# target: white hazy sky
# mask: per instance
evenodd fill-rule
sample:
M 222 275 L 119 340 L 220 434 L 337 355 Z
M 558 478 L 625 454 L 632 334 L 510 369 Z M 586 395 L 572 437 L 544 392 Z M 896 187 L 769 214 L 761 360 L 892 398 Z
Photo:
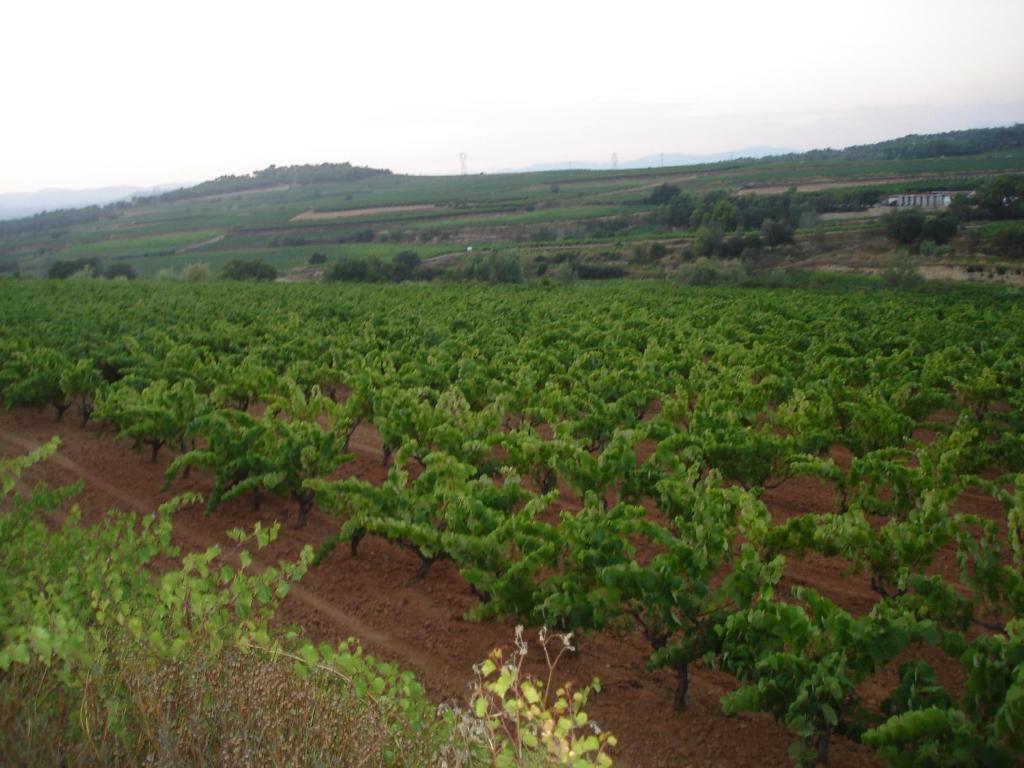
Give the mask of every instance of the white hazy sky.
M 607 161 L 614 151 L 622 161 L 654 153 L 708 153 L 759 145 L 807 148 L 867 142 L 909 133 L 1024 122 L 1024 8 L 1023 0 L 827 0 L 620 2 L 557 0 L 505 2 L 353 2 L 193 0 L 7 0 L 0 11 L 0 192 L 196 180 L 268 166 L 343 160 L 414 173 L 457 173 L 459 151 L 468 152 L 471 172 L 566 160 Z

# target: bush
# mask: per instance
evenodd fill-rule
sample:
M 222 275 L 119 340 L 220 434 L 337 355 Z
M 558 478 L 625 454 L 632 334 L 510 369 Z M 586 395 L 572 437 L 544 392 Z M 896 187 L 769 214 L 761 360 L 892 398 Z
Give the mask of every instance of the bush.
M 922 230 L 922 237 L 939 245 L 945 244 L 957 234 L 959 227 L 959 221 L 953 212 L 944 212 L 927 219 L 924 223 Z
M 209 280 L 210 276 L 210 269 L 208 264 L 204 263 L 193 263 L 186 265 L 182 272 L 182 279 L 188 282 L 205 282 Z
M 348 282 L 363 282 L 367 281 L 369 273 L 369 265 L 365 260 L 342 258 L 333 265 L 325 274 L 324 279 L 331 282 L 343 281 Z
M 393 273 L 393 279 L 397 281 L 402 281 L 411 278 L 421 264 L 421 259 L 415 251 L 408 250 L 404 250 L 395 255 L 392 261 Z
M 1015 223 L 1000 226 L 992 237 L 992 244 L 995 250 L 999 255 L 1010 258 L 1019 259 L 1024 258 L 1024 222 L 1013 222 Z
M 645 197 L 643 202 L 653 205 L 663 205 L 667 204 L 680 193 L 680 188 L 675 185 L 666 183 L 655 187 L 649 195 Z
M 109 266 L 105 271 L 104 276 L 109 279 L 123 278 L 131 280 L 137 278 L 137 272 L 130 264 L 120 263 Z
M 475 254 L 467 269 L 465 276 L 471 279 L 496 283 L 522 283 L 524 279 L 523 269 L 517 253 L 511 252 L 501 253 L 494 252 L 487 254 Z
M 915 242 L 921 238 L 926 220 L 925 214 L 918 210 L 898 210 L 888 214 L 885 218 L 886 231 L 889 237 L 903 244 L 909 244 Z
M 716 225 L 702 226 L 698 229 L 695 249 L 698 254 L 705 257 L 720 253 L 723 246 L 724 238 L 724 231 L 720 226 Z
M 242 280 L 271 281 L 277 278 L 277 270 L 272 266 L 261 260 L 248 261 L 235 259 L 227 263 L 221 273 L 220 278 L 227 280 Z
M 695 198 L 688 194 L 679 194 L 673 198 L 667 207 L 666 223 L 672 227 L 688 227 L 691 219 L 698 204 Z
M 289 585 L 299 580 L 314 557 L 308 545 L 294 562 L 281 561 L 269 568 L 254 567 L 260 552 L 277 537 L 279 526 L 229 531 L 239 563 L 217 561 L 219 546 L 179 556 L 172 543 L 174 511 L 199 499 L 190 493 L 176 498 L 145 519 L 112 510 L 100 524 L 85 526 L 76 507 L 58 527 L 46 515 L 66 504 L 81 486 L 53 489 L 40 485 L 27 497 L 13 492 L 21 472 L 57 449 L 56 439 L 27 456 L 0 460 L 0 592 L 6 601 L 0 616 L 0 757 L 9 765 L 475 765 L 487 762 L 518 768 L 537 765 L 608 766 L 615 738 L 591 725 L 584 709 L 591 688 L 560 687 L 549 700 L 544 684 L 524 671 L 526 646 L 517 630 L 515 652 L 507 657 L 496 650 L 477 668 L 469 708 L 436 709 L 413 676 L 364 653 L 355 641 L 315 645 L 292 632 L 271 630 L 270 622 Z M 571 638 L 541 633 L 549 685 Z M 538 707 L 535 691 L 545 696 Z
M 683 285 L 703 286 L 728 283 L 737 284 L 743 281 L 747 275 L 743 266 L 737 263 L 727 265 L 707 258 L 699 258 L 694 263 L 681 266 L 675 275 Z
M 315 252 L 309 257 L 308 262 L 311 265 L 317 265 L 325 263 L 327 259 L 327 255 L 325 253 L 317 251 Z
M 626 270 L 619 266 L 603 264 L 581 264 L 576 267 L 577 277 L 582 280 L 593 279 L 614 279 L 626 277 Z
M 786 222 L 781 220 L 765 219 L 761 225 L 761 234 L 766 244 L 770 247 L 792 243 L 794 242 L 794 232 L 792 227 Z
M 544 242 L 557 240 L 559 236 L 558 232 L 553 227 L 547 226 L 542 226 L 529 235 L 529 240 L 532 242 Z
M 88 272 L 88 276 L 98 276 L 101 272 L 99 258 L 84 258 L 62 261 L 56 261 L 49 269 L 47 273 L 47 277 L 53 279 L 65 279 L 70 277 L 79 273 Z
M 917 271 L 913 264 L 907 258 L 898 258 L 892 262 L 882 275 L 882 279 L 888 287 L 900 290 L 915 290 L 923 287 L 925 280 Z

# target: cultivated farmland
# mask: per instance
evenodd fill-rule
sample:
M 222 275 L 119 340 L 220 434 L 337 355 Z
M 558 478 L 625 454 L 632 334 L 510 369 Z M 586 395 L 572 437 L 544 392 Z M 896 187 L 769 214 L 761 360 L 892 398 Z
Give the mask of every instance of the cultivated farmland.
M 987 754 L 995 764 L 1014 764 L 1024 748 L 1021 701 L 1024 490 L 1024 321 L 1018 294 L 992 289 L 911 292 L 825 283 L 808 290 L 681 287 L 665 282 L 533 283 L 527 285 L 261 285 L 0 281 L 0 449 L 10 458 L 62 437 L 54 459 L 24 470 L 23 483 L 85 481 L 79 501 L 87 523 L 111 507 L 148 512 L 177 497 L 167 536 L 186 551 L 212 554 L 194 562 L 195 611 L 206 605 L 211 573 L 231 584 L 232 529 L 286 525 L 256 556 L 258 566 L 296 558 L 308 572 L 283 600 L 270 626 L 298 625 L 303 636 L 332 647 L 354 634 L 375 654 L 417 674 L 425 694 L 385 669 L 366 690 L 405 698 L 410 716 L 432 721 L 428 701 L 465 701 L 471 665 L 511 639 L 515 623 L 574 632 L 579 644 L 557 671 L 581 684 L 601 678 L 586 707 L 591 717 L 619 738 L 611 755 L 619 765 L 772 765 L 828 759 L 833 765 L 899 765 L 915 756 L 945 754 L 957 765 Z M 5 669 L 31 653 L 72 660 L 85 639 L 44 614 L 19 582 L 32 557 L 6 564 L 16 612 L 2 622 Z M 362 670 L 349 656 L 307 645 L 293 651 L 301 671 Z M 95 638 L 128 607 L 97 593 L 85 610 L 82 637 Z M 272 606 L 276 571 L 231 589 Z M 171 653 L 176 646 L 159 631 L 147 641 Z M 252 619 L 230 600 L 231 626 Z M 62 511 L 67 501 L 43 495 L 35 503 Z M 11 538 L 20 519 L 13 508 L 2 519 Z M 179 595 L 177 576 L 162 585 L 168 601 Z M 194 637 L 195 628 L 175 625 L 170 638 Z

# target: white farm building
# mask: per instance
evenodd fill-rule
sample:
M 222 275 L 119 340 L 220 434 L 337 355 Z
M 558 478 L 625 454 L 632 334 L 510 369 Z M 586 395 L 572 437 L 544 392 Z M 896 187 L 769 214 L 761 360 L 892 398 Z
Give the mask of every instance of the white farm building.
M 885 199 L 884 204 L 890 207 L 909 208 L 943 209 L 949 206 L 955 193 L 946 191 L 937 191 L 924 193 L 912 193 L 893 195 Z

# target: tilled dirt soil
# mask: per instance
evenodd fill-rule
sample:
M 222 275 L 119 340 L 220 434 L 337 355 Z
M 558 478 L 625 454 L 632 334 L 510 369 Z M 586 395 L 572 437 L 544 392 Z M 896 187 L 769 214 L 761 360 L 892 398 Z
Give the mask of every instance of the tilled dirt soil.
M 335 643 L 354 635 L 371 652 L 416 673 L 433 700 L 466 703 L 473 664 L 484 659 L 493 646 L 511 646 L 513 622 L 469 622 L 462 617 L 477 602 L 450 563 L 438 562 L 423 581 L 414 581 L 419 558 L 398 546 L 368 537 L 353 558 L 343 543 L 289 592 L 277 616 L 280 623 L 298 625 L 313 639 Z M 719 698 L 736 686 L 730 676 L 700 667 L 692 671 L 688 710 L 676 713 L 671 706 L 674 676 L 664 671 L 651 673 L 644 668 L 649 649 L 638 633 L 627 628 L 583 636 L 577 657 L 563 657 L 556 680 L 583 684 L 599 676 L 602 689 L 587 706 L 592 719 L 618 736 L 617 766 L 788 766 L 789 734 L 768 715 L 750 714 L 728 717 L 721 713 Z M 184 490 L 208 491 L 209 479 L 203 474 L 175 482 L 165 493 L 160 490 L 170 454 L 163 450 L 156 463 L 92 425 L 83 429 L 70 417 L 57 424 L 51 411 L 0 410 L 0 456 L 17 455 L 37 446 L 56 434 L 63 441 L 57 455 L 27 472 L 27 482 L 42 480 L 57 484 L 83 479 L 86 487 L 77 499 L 87 521 L 97 521 L 107 508 L 152 512 L 159 503 Z M 256 513 L 249 499 L 239 499 L 206 518 L 201 508 L 186 509 L 175 515 L 175 540 L 183 550 L 202 549 L 216 543 L 228 545 L 226 530 L 283 520 L 280 538 L 257 557 L 261 564 L 294 557 L 305 543 L 315 546 L 338 529 L 338 521 L 315 509 L 303 530 L 294 530 L 295 509 L 287 517 L 285 501 L 269 498 Z M 816 556 L 788 564 L 785 583 L 811 585 L 852 611 L 867 611 L 875 600 L 864 576 L 843 576 L 844 563 Z M 795 478 L 764 494 L 768 506 L 779 519 L 800 513 L 833 511 L 831 490 L 812 478 Z M 343 472 L 378 481 L 384 476 L 379 442 L 371 427 L 359 427 L 352 442 L 355 459 Z M 844 739 L 833 740 L 831 766 L 877 766 L 871 752 Z M 886 669 L 862 691 L 868 703 L 877 705 L 896 681 L 896 669 Z M 981 493 L 967 493 L 957 502 L 959 510 L 998 515 L 997 503 Z M 956 686 L 958 669 L 937 654 L 927 653 L 944 682 Z

